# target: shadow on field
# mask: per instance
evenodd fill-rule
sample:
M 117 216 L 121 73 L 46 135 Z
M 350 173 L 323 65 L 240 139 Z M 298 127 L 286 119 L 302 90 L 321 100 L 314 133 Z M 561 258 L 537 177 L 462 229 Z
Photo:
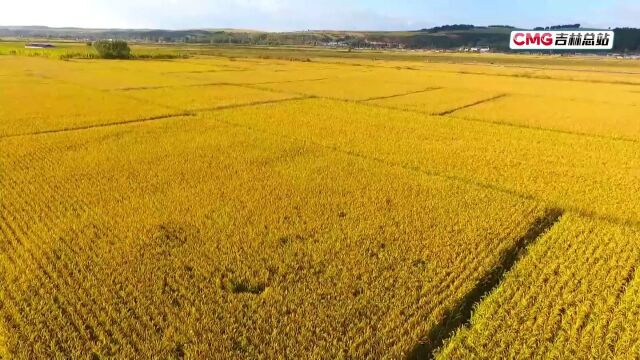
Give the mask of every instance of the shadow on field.
M 533 243 L 556 224 L 563 214 L 564 210 L 555 208 L 546 210 L 544 215 L 536 219 L 525 234 L 516 241 L 515 245 L 507 250 L 501 255 L 498 265 L 486 274 L 469 293 L 465 295 L 457 305 L 447 311 L 441 322 L 435 326 L 423 340 L 412 349 L 407 358 L 411 360 L 418 359 L 433 359 L 435 351 L 443 345 L 444 341 L 460 327 L 469 323 L 474 306 L 499 285 L 504 276 L 525 253 L 528 246 Z

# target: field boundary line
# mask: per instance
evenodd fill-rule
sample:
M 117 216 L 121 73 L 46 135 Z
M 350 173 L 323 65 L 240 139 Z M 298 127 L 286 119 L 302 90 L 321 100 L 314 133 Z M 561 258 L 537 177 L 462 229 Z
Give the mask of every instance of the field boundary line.
M 430 87 L 415 91 L 394 94 L 390 95 L 360 99 L 347 99 L 335 97 L 315 95 L 311 94 L 292 91 L 286 91 L 260 86 L 263 85 L 268 85 L 274 83 L 261 83 L 257 84 L 234 84 L 231 86 L 235 86 L 261 90 L 276 93 L 305 96 L 311 98 L 330 100 L 351 103 L 356 103 L 373 107 L 379 107 L 394 110 L 404 110 L 371 103 L 368 102 L 371 101 L 399 97 L 420 93 L 444 89 L 441 87 Z M 407 110 L 405 111 L 412 112 L 422 113 L 417 111 Z
M 446 174 L 423 169 L 417 166 L 410 166 L 403 164 L 360 153 L 355 151 L 342 149 L 342 148 L 317 142 L 310 139 L 302 139 L 295 137 L 274 133 L 237 123 L 217 119 L 209 118 L 209 120 L 232 127 L 240 128 L 257 133 L 281 139 L 286 139 L 316 146 L 349 156 L 375 162 L 390 167 L 397 168 L 417 173 L 424 175 L 462 183 L 502 193 L 522 199 L 542 202 L 542 200 L 532 195 L 501 187 L 493 184 L 474 181 L 460 176 Z M 298 100 L 305 100 L 309 98 L 301 98 Z
M 452 113 L 460 110 L 486 102 L 509 96 L 509 94 L 500 94 L 488 99 L 484 99 L 471 104 L 464 105 L 452 111 L 450 110 L 443 112 L 433 113 L 412 109 L 379 104 L 368 102 L 371 100 L 353 100 L 331 97 L 310 95 L 301 93 L 287 92 L 259 87 L 255 87 L 262 90 L 271 91 L 278 93 L 306 96 L 313 98 L 360 104 L 366 106 L 402 112 L 417 114 L 426 116 L 439 117 L 470 122 L 492 124 L 492 125 L 516 128 L 538 131 L 549 132 L 599 139 L 610 141 L 619 141 L 636 143 L 640 143 L 640 139 L 635 139 L 622 136 L 619 137 L 606 135 L 594 134 L 558 129 L 525 125 L 508 122 L 504 122 L 470 118 L 452 115 Z M 235 86 L 249 87 L 254 88 L 252 85 L 237 85 Z M 389 97 L 398 97 L 410 94 L 400 94 Z M 445 113 L 451 111 L 452 112 L 442 115 Z
M 301 139 L 262 132 L 262 133 L 278 137 L 283 137 L 298 141 L 305 142 L 347 155 L 364 159 L 369 161 L 373 161 L 387 166 L 401 169 L 429 176 L 469 185 L 501 193 L 521 199 L 533 201 L 548 205 L 554 208 L 560 208 L 565 212 L 572 212 L 579 216 L 590 219 L 605 222 L 611 224 L 640 229 L 640 221 L 627 218 L 622 218 L 594 212 L 591 210 L 578 207 L 572 205 L 562 206 L 555 204 L 554 200 L 541 198 L 538 196 L 515 190 L 492 183 L 480 182 L 461 176 L 443 173 L 424 169 L 418 166 L 411 166 L 383 159 L 349 150 L 345 150 L 334 146 L 325 145 L 314 141 Z M 261 132 L 252 128 L 246 127 L 251 130 Z
M 65 79 L 61 79 L 47 75 L 39 75 L 39 77 L 61 83 L 62 84 L 79 88 L 85 91 L 90 91 L 94 92 L 112 94 L 115 96 L 145 104 L 160 107 L 165 109 L 179 112 L 184 110 L 178 108 L 172 107 L 165 104 L 161 104 L 157 103 L 120 92 L 115 92 L 111 89 L 107 89 L 96 87 L 89 86 L 84 84 L 69 81 Z
M 126 92 L 144 90 L 169 89 L 204 87 L 223 86 L 256 86 L 274 84 L 292 83 L 310 81 L 319 81 L 331 79 L 332 78 L 319 78 L 307 79 L 291 80 L 275 81 L 252 83 L 244 83 L 216 82 L 200 83 L 196 84 L 174 85 L 143 86 L 137 87 L 124 87 L 120 88 L 104 89 L 106 91 L 119 93 L 120 92 Z M 266 89 L 258 89 L 261 90 L 268 90 Z
M 163 72 L 159 73 L 162 75 L 171 75 L 192 74 L 203 74 L 208 73 L 227 72 L 239 72 L 248 71 L 251 69 L 223 69 L 225 70 L 218 69 L 214 69 L 216 70 L 210 69 L 212 70 L 203 70 L 185 71 Z
M 451 115 L 445 115 L 445 117 L 458 120 L 472 122 L 505 126 L 522 129 L 533 130 L 556 133 L 586 137 L 611 141 L 619 141 L 636 143 L 640 143 L 640 139 L 635 139 L 623 136 L 619 137 L 607 135 L 596 134 L 592 134 L 567 130 L 547 128 L 514 123 L 512 122 L 503 122 L 491 120 L 476 119 Z M 441 116 L 440 114 L 435 116 Z
M 119 88 L 105 89 L 105 91 L 117 93 L 124 93 L 129 92 L 149 90 L 166 89 L 177 89 L 188 88 L 203 87 L 226 86 L 234 86 L 238 84 L 226 82 L 209 82 L 207 83 L 190 84 L 180 85 L 159 85 L 132 87 L 125 87 Z
M 267 131 L 249 126 L 219 119 L 208 118 L 208 120 L 232 127 L 245 129 L 245 130 L 280 139 L 285 139 L 315 146 L 346 155 L 378 163 L 386 166 L 446 180 L 465 184 L 501 193 L 524 200 L 535 201 L 553 208 L 561 209 L 565 212 L 570 212 L 582 217 L 605 222 L 611 224 L 640 229 L 640 221 L 627 218 L 623 218 L 595 212 L 589 209 L 582 208 L 571 205 L 561 205 L 552 199 L 545 199 L 533 194 L 526 193 L 491 183 L 476 181 L 462 176 L 450 174 L 424 169 L 419 166 L 413 166 L 384 159 L 331 145 L 323 144 L 310 139 L 303 139 L 295 137 Z M 311 96 L 307 98 L 300 98 L 294 100 L 301 100 L 316 99 L 317 97 Z
M 512 77 L 516 78 L 540 80 L 565 81 L 604 84 L 621 85 L 640 86 L 640 82 L 618 81 L 596 80 L 569 78 L 564 78 L 545 76 L 540 76 L 532 75 L 530 76 L 515 74 L 486 73 L 478 71 L 463 71 L 449 70 L 429 69 L 424 67 L 424 64 L 420 64 L 421 68 L 419 69 L 400 68 L 393 66 L 384 66 L 378 65 L 328 61 L 317 60 L 316 62 L 322 64 L 347 66 L 366 67 L 386 69 L 407 70 L 412 70 L 464 75 L 487 76 Z M 440 61 L 433 61 L 426 64 L 464 65 L 471 66 L 485 66 L 519 68 L 537 70 L 544 70 L 557 71 L 562 69 L 547 68 L 523 67 L 504 65 L 499 65 L 488 63 L 484 63 Z M 602 73 L 601 71 L 577 70 L 566 69 L 565 71 L 591 72 Z M 640 73 L 621 73 L 628 75 L 640 75 Z M 404 60 L 402 61 L 414 62 L 414 60 Z M 618 72 L 612 72 L 615 74 L 622 74 Z
M 594 73 L 618 74 L 631 75 L 640 75 L 640 72 L 628 72 L 588 70 L 589 69 L 571 69 L 538 67 L 506 64 L 499 64 L 476 62 L 466 62 L 444 61 L 430 56 L 427 60 L 437 60 L 435 61 L 426 61 L 426 65 L 419 59 L 401 60 L 409 62 L 421 62 L 418 69 L 411 69 L 406 67 L 390 66 L 371 64 L 353 63 L 338 61 L 325 61 L 321 58 L 315 62 L 321 64 L 344 66 L 365 67 L 374 68 L 404 70 L 433 71 L 442 73 L 446 73 L 466 75 L 480 75 L 491 76 L 512 77 L 541 80 L 571 81 L 593 83 L 601 83 L 623 85 L 640 85 L 639 82 L 614 81 L 566 78 L 537 76 L 524 76 L 516 74 L 507 74 L 476 72 L 470 71 L 468 72 L 452 70 L 430 69 L 426 67 L 432 64 L 457 65 L 478 66 L 499 67 L 534 70 L 564 71 Z M 358 60 L 364 59 L 354 58 Z
M 155 85 L 147 86 L 114 88 L 110 89 L 105 89 L 105 91 L 118 93 L 148 90 L 167 89 L 172 89 L 189 88 L 198 87 L 221 86 L 231 86 L 235 84 L 224 82 L 211 82 L 209 83 L 192 84 L 178 85 Z
M 86 130 L 95 128 L 99 128 L 116 126 L 148 122 L 173 118 L 182 117 L 195 116 L 194 112 L 184 112 L 184 113 L 156 116 L 141 119 L 129 120 L 107 123 L 98 124 L 75 127 L 47 130 L 25 133 L 15 134 L 0 136 L 0 139 L 42 135 L 68 132 Z
M 489 124 L 499 126 L 530 130 L 534 131 L 549 132 L 569 135 L 592 138 L 610 141 L 620 141 L 625 142 L 640 143 L 640 139 L 635 139 L 627 137 L 621 136 L 620 137 L 607 135 L 595 134 L 543 127 L 519 124 L 511 122 L 505 122 L 456 116 L 455 114 L 441 115 L 437 113 L 431 113 L 418 110 L 366 102 L 343 100 L 345 99 L 327 98 L 323 98 L 323 99 L 347 102 L 355 102 L 367 106 L 402 112 L 412 113 L 421 115 L 469 122 Z
M 460 110 L 468 108 L 485 103 L 503 98 L 509 95 L 507 94 L 499 94 L 488 98 L 476 101 L 472 103 L 467 104 L 451 109 L 436 113 L 433 115 L 441 116 L 445 116 L 453 113 Z
M 273 100 L 260 101 L 248 103 L 237 104 L 233 104 L 211 108 L 188 111 L 181 113 L 171 114 L 138 119 L 90 125 L 58 129 L 46 130 L 27 133 L 13 134 L 0 136 L 0 140 L 4 139 L 31 136 L 60 133 L 85 130 L 97 128 L 113 127 L 118 126 L 142 123 L 151 122 L 161 120 L 168 120 L 173 118 L 188 117 L 195 117 L 199 113 L 204 113 L 218 110 L 222 110 L 278 103 L 291 101 L 304 100 L 314 98 L 311 96 L 298 96 L 290 98 Z
M 292 83 L 303 82 L 311 82 L 327 80 L 332 79 L 331 77 L 325 77 L 321 78 L 304 79 L 294 80 L 290 80 L 274 81 L 262 82 L 246 84 L 249 85 L 259 85 L 280 84 Z
M 494 67 L 499 67 L 525 69 L 543 70 L 562 71 L 587 72 L 598 73 L 615 74 L 636 75 L 640 75 L 640 72 L 614 71 L 600 70 L 579 68 L 573 69 L 569 68 L 553 67 L 546 67 L 526 65 L 499 64 L 472 62 L 463 62 L 462 65 L 484 65 Z
M 373 97 L 361 100 L 357 100 L 360 102 L 365 102 L 379 100 L 389 99 L 399 97 L 422 93 L 433 91 L 443 89 L 442 87 L 430 87 L 420 90 L 397 94 L 385 96 Z
M 444 115 L 437 113 L 431 113 L 418 110 L 391 106 L 359 101 L 352 101 L 343 99 L 331 98 L 322 98 L 324 99 L 347 102 L 355 102 L 367 106 L 403 112 L 418 114 L 426 116 L 437 117 L 461 121 L 490 124 L 500 126 L 531 130 L 536 131 L 549 132 L 576 136 L 592 138 L 610 141 L 619 141 L 636 143 L 640 143 L 640 139 L 635 139 L 622 136 L 619 137 L 607 135 L 595 134 L 543 127 L 532 126 L 514 123 L 470 118 L 450 114 Z
M 565 210 L 555 208 L 550 208 L 545 211 L 544 215 L 535 219 L 524 235 L 519 238 L 513 245 L 502 253 L 496 266 L 489 270 L 463 298 L 453 307 L 449 309 L 443 319 L 432 329 L 424 340 L 413 348 L 407 358 L 411 360 L 416 359 L 434 359 L 434 352 L 444 344 L 445 340 L 455 335 L 456 330 L 470 323 L 475 306 L 481 303 L 485 297 L 491 294 L 500 286 L 506 275 L 513 267 L 520 260 L 525 256 L 529 247 L 533 245 L 555 225 L 561 220 Z
M 524 79 L 543 80 L 560 81 L 577 82 L 599 84 L 621 85 L 636 86 L 640 86 L 640 82 L 620 81 L 612 81 L 591 79 L 591 80 L 586 79 L 566 78 L 551 77 L 542 75 L 533 75 L 511 74 L 489 73 L 466 71 L 442 70 L 432 70 L 439 72 L 463 75 L 488 76 L 505 77 L 519 78 Z
M 303 96 L 291 93 L 292 97 L 283 99 L 256 101 L 247 103 L 237 104 L 231 104 L 208 108 L 201 108 L 193 110 L 196 113 L 205 112 L 213 112 L 219 110 L 225 110 L 239 108 L 271 104 L 275 104 L 285 102 L 298 101 L 310 99 L 314 98 L 314 96 Z

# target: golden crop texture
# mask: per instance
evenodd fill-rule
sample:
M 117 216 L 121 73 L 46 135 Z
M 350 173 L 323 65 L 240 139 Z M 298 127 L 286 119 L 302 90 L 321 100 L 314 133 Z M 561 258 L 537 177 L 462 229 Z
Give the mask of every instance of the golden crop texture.
M 640 63 L 600 59 L 491 55 L 493 64 L 476 63 L 473 55 L 459 55 L 455 63 L 442 62 L 438 53 L 409 60 L 350 59 L 338 51 L 335 58 L 308 58 L 274 59 L 267 49 L 262 57 L 238 58 L 233 50 L 215 49 L 217 55 L 165 61 L 58 60 L 39 57 L 0 56 L 0 358 L 218 358 L 223 359 L 274 358 L 355 359 L 440 358 L 640 358 L 640 280 L 635 270 L 640 264 L 640 137 Z
M 483 121 L 512 124 L 516 126 L 535 127 L 584 134 L 640 141 L 640 122 L 637 118 L 640 114 L 640 98 L 629 92 L 628 97 L 631 103 L 635 97 L 636 104 L 617 104 L 608 102 L 605 97 L 600 101 L 564 99 L 551 97 L 529 96 L 506 96 L 495 101 L 490 101 L 456 112 L 455 116 Z
M 203 115 L 224 122 L 290 138 L 316 143 L 334 150 L 374 159 L 378 162 L 474 184 L 522 197 L 539 199 L 552 205 L 619 221 L 638 221 L 640 217 L 640 202 L 629 198 L 629 194 L 640 191 L 640 145 L 634 142 L 624 141 L 557 132 L 459 120 L 448 117 L 433 117 L 347 102 L 321 99 L 308 99 L 289 103 L 285 106 L 269 105 L 228 110 Z
M 529 253 L 513 270 L 504 281 L 477 309 L 468 327 L 460 330 L 446 346 L 440 355 L 441 358 L 533 358 L 544 356 L 575 359 L 636 358 L 640 355 L 640 336 L 639 319 L 640 299 L 637 295 L 640 284 L 640 276 L 636 269 L 640 260 L 640 230 L 570 215 L 566 217 L 529 249 Z
M 8 155 L 2 163 L 8 174 L 2 186 L 11 189 L 1 213 L 9 226 L 2 229 L 8 246 L 2 260 L 6 288 L 2 293 L 10 347 L 16 355 L 46 357 L 61 353 L 79 355 L 90 352 L 116 356 L 168 356 L 184 345 L 195 358 L 220 353 L 241 357 L 286 354 L 292 357 L 362 357 L 370 355 L 396 357 L 406 353 L 488 270 L 497 265 L 498 257 L 525 233 L 530 221 L 542 214 L 536 203 L 470 185 L 463 185 L 421 174 L 405 174 L 402 169 L 373 166 L 376 162 L 330 151 L 323 147 L 261 134 L 204 119 L 185 118 L 162 124 L 140 125 L 128 130 L 112 129 L 42 137 L 32 142 L 18 141 L 4 142 Z M 47 181 L 34 181 L 42 172 L 47 174 Z

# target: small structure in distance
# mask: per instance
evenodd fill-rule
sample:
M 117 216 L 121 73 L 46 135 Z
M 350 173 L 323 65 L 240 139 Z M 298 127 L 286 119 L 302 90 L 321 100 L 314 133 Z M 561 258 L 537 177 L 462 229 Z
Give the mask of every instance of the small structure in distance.
M 38 49 L 55 48 L 55 45 L 48 43 L 29 43 L 25 45 L 25 48 L 30 49 Z

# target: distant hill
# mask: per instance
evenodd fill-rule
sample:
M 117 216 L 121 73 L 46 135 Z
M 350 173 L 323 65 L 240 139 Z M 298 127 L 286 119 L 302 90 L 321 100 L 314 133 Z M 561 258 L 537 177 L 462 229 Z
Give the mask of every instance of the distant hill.
M 226 29 L 163 30 L 159 29 L 103 29 L 55 28 L 40 26 L 8 26 L 0 27 L 0 37 L 27 38 L 48 38 L 78 40 L 123 39 L 131 41 L 177 43 L 268 45 L 324 46 L 358 48 L 391 48 L 426 49 L 452 49 L 464 47 L 488 47 L 495 50 L 508 51 L 509 34 L 515 27 L 508 25 L 476 26 L 468 24 L 456 24 L 439 26 L 415 31 L 347 31 L 315 30 L 291 32 L 265 32 L 250 30 Z M 626 28 L 614 29 L 616 35 L 614 52 L 640 52 L 640 29 Z M 569 24 L 540 27 L 535 29 L 561 29 L 578 28 L 581 24 Z

